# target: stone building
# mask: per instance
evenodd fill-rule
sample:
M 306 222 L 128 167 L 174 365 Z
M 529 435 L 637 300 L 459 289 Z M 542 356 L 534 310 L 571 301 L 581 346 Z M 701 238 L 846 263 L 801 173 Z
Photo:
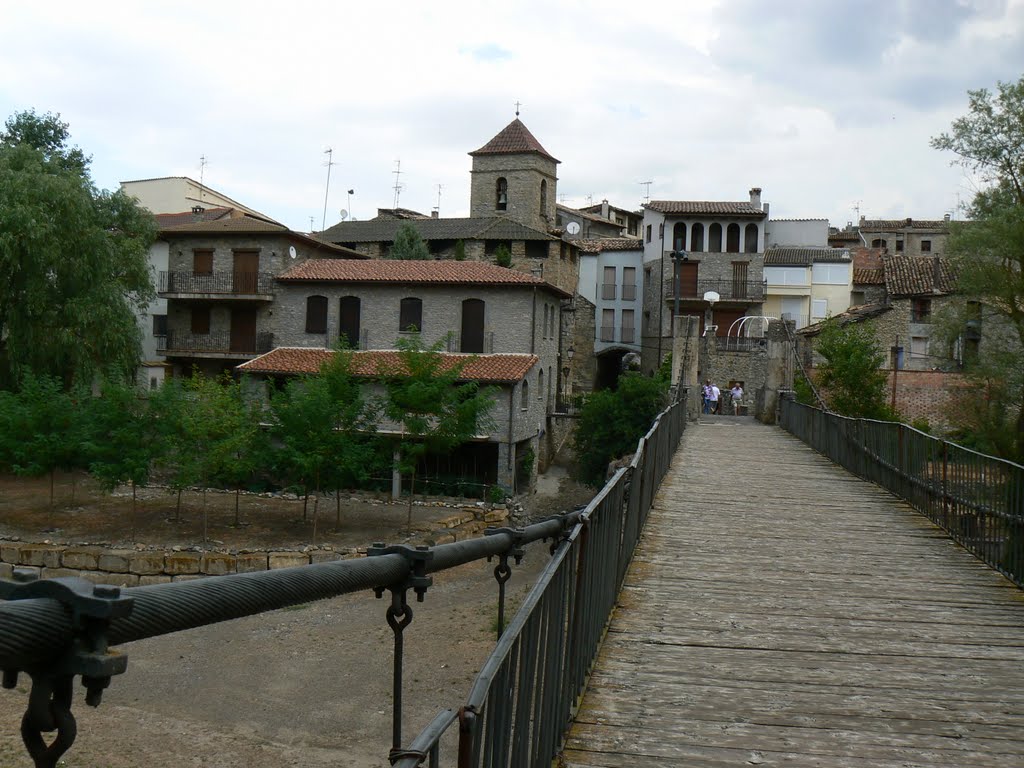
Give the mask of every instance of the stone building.
M 652 201 L 644 206 L 643 244 L 644 250 L 644 316 L 641 326 L 643 352 L 642 371 L 654 372 L 672 345 L 672 320 L 678 288 L 680 314 L 698 317 L 701 335 L 709 324 L 717 335 L 727 335 L 737 319 L 749 314 L 759 315 L 764 297 L 764 240 L 767 206 L 761 207 L 761 188 L 752 188 L 748 201 Z M 683 257 L 673 260 L 672 252 L 681 252 Z
M 156 349 L 171 367 L 173 375 L 188 375 L 193 369 L 215 376 L 275 347 L 274 312 L 280 287 L 274 278 L 288 268 L 307 259 L 364 259 L 360 253 L 316 240 L 275 223 L 246 216 L 166 224 L 160 231 L 159 240 L 167 245 L 167 266 L 156 274 L 158 297 L 166 302 L 166 316 Z
M 316 372 L 309 361 L 323 358 L 342 336 L 367 362 L 366 376 L 378 374 L 373 362 L 393 357 L 398 338 L 418 333 L 424 345 L 443 344 L 445 360 L 470 360 L 466 378 L 497 386 L 493 416 L 496 426 L 460 455 L 482 471 L 483 482 L 497 482 L 509 489 L 521 489 L 533 474 L 541 443 L 570 363 L 561 345 L 562 305 L 571 294 L 523 272 L 475 262 L 313 259 L 300 262 L 278 275 L 269 325 L 275 347 L 237 370 L 267 377 Z M 523 456 L 533 457 L 529 468 L 522 468 Z
M 601 203 L 583 207 L 577 210 L 581 212 L 598 216 L 605 220 L 611 221 L 623 230 L 620 235 L 630 237 L 639 237 L 642 229 L 644 214 L 642 210 L 629 210 L 609 204 L 608 199 L 603 199 Z
M 862 216 L 857 227 L 864 246 L 886 249 L 889 254 L 903 254 L 909 256 L 940 256 L 945 253 L 949 232 L 950 217 L 947 213 L 942 220 L 917 220 L 910 218 L 894 220 L 867 219 Z

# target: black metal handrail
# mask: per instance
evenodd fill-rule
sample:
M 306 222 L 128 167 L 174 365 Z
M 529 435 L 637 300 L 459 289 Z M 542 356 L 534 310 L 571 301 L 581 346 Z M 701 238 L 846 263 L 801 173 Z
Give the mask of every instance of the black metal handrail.
M 1024 466 L 978 452 L 926 434 L 906 424 L 849 418 L 797 402 L 786 396 L 780 403 L 780 425 L 813 448 L 853 473 L 878 484 L 905 500 L 943 529 L 956 541 L 984 562 L 1001 572 L 1019 586 L 1024 587 Z
M 761 281 L 706 278 L 687 284 L 684 280 L 679 287 L 679 298 L 687 301 L 702 300 L 704 295 L 708 292 L 714 292 L 719 294 L 720 300 L 733 301 L 747 301 L 758 302 L 764 300 L 766 293 L 765 283 Z M 676 288 L 675 281 L 671 279 L 665 279 L 664 295 L 666 299 L 674 299 Z
M 459 709 L 459 768 L 484 766 L 549 767 L 557 754 L 583 690 L 658 486 L 666 473 L 685 425 L 685 392 L 684 399 L 665 409 L 639 443 L 630 466 L 619 470 L 586 507 L 576 525 L 567 530 L 549 562 L 480 671 L 463 706 Z M 419 751 L 435 749 L 444 732 L 435 728 L 430 733 L 424 732 L 416 742 Z M 402 768 L 417 768 L 425 757 L 413 754 L 394 763 Z
M 246 272 L 218 271 L 206 273 L 199 273 L 192 271 L 161 271 L 159 275 L 158 294 L 201 294 L 224 295 L 272 295 L 275 291 L 274 274 L 267 272 Z
M 437 765 L 439 739 L 455 721 L 460 722 L 460 766 L 479 765 L 482 753 L 532 755 L 529 765 L 549 765 L 582 688 L 658 484 L 666 471 L 684 426 L 685 402 L 677 402 L 661 413 L 639 445 L 629 469 L 621 469 L 586 508 L 559 515 L 521 529 L 490 529 L 485 537 L 431 547 L 374 546 L 364 558 L 124 589 L 97 585 L 80 578 L 34 580 L 32 573 L 15 570 L 16 582 L 0 580 L 0 660 L 4 688 L 16 688 L 19 674 L 28 671 L 33 684 L 21 733 L 37 765 L 53 768 L 75 739 L 76 725 L 71 709 L 73 678 L 81 674 L 89 704 L 97 705 L 112 676 L 125 671 L 125 656 L 107 650 L 110 646 L 371 588 L 392 594 L 386 617 L 395 634 L 392 760 L 402 766 Z M 410 588 L 420 596 L 431 585 L 429 574 L 497 555 L 506 570 L 509 557 L 521 557 L 523 544 L 551 539 L 554 557 L 476 680 L 469 702 L 456 717 L 450 710 L 442 712 L 408 748 L 402 749 L 402 631 L 413 615 L 405 599 Z M 53 746 L 45 748 L 41 733 L 58 730 Z M 499 578 L 499 618 L 504 616 L 504 582 Z M 519 679 L 515 700 L 508 693 Z
M 158 344 L 158 353 L 172 355 L 176 353 L 198 352 L 232 354 L 255 355 L 263 354 L 272 350 L 274 346 L 274 334 L 267 331 L 249 335 L 232 334 L 228 332 L 219 332 L 199 334 L 170 329 Z

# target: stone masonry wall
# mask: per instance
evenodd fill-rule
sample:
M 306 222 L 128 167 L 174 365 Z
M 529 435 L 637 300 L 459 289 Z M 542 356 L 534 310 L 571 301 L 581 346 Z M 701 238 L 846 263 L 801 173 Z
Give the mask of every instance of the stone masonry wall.
M 505 215 L 514 220 L 543 232 L 556 224 L 557 181 L 556 165 L 553 161 L 538 154 L 525 153 L 513 155 L 482 155 L 474 157 L 471 175 L 471 216 L 496 216 Z M 496 185 L 498 177 L 504 177 L 507 182 L 507 210 L 503 212 L 496 210 Z M 540 188 L 542 179 L 547 181 L 546 207 L 542 212 Z

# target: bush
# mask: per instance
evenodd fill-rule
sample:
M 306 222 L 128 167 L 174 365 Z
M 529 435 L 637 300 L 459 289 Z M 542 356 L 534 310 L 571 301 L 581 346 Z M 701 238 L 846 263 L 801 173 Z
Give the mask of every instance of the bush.
M 487 493 L 487 500 L 491 503 L 503 503 L 507 497 L 504 489 L 499 485 L 489 486 Z
M 494 261 L 497 266 L 508 268 L 512 266 L 512 258 L 511 253 L 508 247 L 504 245 L 500 245 L 496 250 L 494 254 Z

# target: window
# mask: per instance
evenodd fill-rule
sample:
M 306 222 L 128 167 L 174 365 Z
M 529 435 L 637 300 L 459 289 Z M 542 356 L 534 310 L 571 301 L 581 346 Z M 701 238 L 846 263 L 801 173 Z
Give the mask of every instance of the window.
M 823 319 L 827 317 L 827 299 L 815 299 L 811 301 L 812 309 L 812 322 L 818 320 Z
M 921 240 L 921 247 L 920 249 L 922 253 L 931 252 L 931 247 L 932 243 L 931 240 Z
M 197 275 L 212 275 L 213 271 L 213 249 L 193 249 L 193 272 Z
M 851 301 L 850 299 L 851 306 L 859 306 L 864 304 L 866 300 L 866 295 L 864 291 L 852 291 L 851 294 Z
M 727 226 L 727 252 L 732 253 L 738 253 L 740 250 L 740 226 L 736 223 L 732 223 Z
M 744 252 L 749 253 L 754 253 L 758 252 L 759 238 L 759 232 L 756 224 L 750 223 L 745 227 L 745 235 Z
M 521 406 L 522 410 L 527 410 L 529 405 L 529 385 L 528 381 L 524 379 L 522 383 L 521 396 Z
M 704 227 L 703 223 L 694 223 L 691 228 L 691 252 L 703 252 L 704 248 Z
M 902 240 L 897 240 L 896 243 L 896 249 L 895 247 L 896 252 L 902 252 L 904 249 L 904 241 Z
M 547 338 L 549 318 L 548 315 L 549 311 L 549 307 L 546 303 L 543 308 L 544 312 L 543 324 L 542 329 L 542 338 Z
M 622 310 L 621 342 L 626 343 L 634 343 L 635 339 L 634 314 L 634 310 Z
M 360 327 L 361 302 L 359 297 L 353 296 L 347 296 L 340 298 L 339 335 L 351 349 L 357 349 L 361 348 Z
M 636 267 L 623 267 L 622 300 L 631 301 L 636 299 Z
M 722 226 L 718 223 L 714 223 L 709 228 L 709 241 L 708 248 L 709 252 L 722 252 Z
M 401 299 L 400 306 L 400 320 L 399 331 L 403 333 L 408 332 L 418 332 L 422 330 L 422 300 L 414 297 L 410 297 Z
M 199 335 L 210 334 L 210 306 L 198 305 L 200 306 L 193 306 L 191 312 L 191 333 Z
M 557 308 L 552 304 L 550 317 L 551 319 L 551 324 L 549 337 L 553 339 L 556 337 L 556 322 Z
M 603 269 L 603 281 L 601 298 L 605 300 L 614 300 L 616 297 L 616 266 L 605 266 Z
M 467 299 L 462 302 L 461 330 L 460 341 L 460 352 L 469 353 L 483 353 L 485 337 L 484 329 L 485 319 L 485 301 L 478 299 Z
M 167 335 L 167 315 L 152 315 L 152 332 L 154 336 L 162 337 Z
M 307 298 L 305 331 L 308 333 L 315 333 L 319 334 L 326 333 L 327 329 L 327 296 L 311 296 Z
M 813 264 L 812 269 L 812 282 L 816 284 L 839 285 L 848 285 L 850 281 L 850 264 Z
M 926 358 L 928 355 L 928 337 L 914 336 L 911 339 L 911 347 L 910 354 L 911 358 Z
M 788 267 L 766 266 L 764 269 L 764 277 L 769 286 L 805 286 L 809 285 L 807 269 L 803 267 Z
M 911 309 L 911 321 L 919 323 L 930 323 L 931 303 L 931 299 L 913 299 Z
M 547 213 L 547 184 L 546 180 L 542 180 L 540 186 L 540 212 L 541 217 L 546 217 Z
M 663 241 L 664 239 L 664 228 L 665 226 L 663 222 L 659 224 L 659 239 Z
M 652 225 L 646 225 L 646 242 L 651 244 L 652 238 Z
M 538 384 L 537 399 L 543 399 L 545 395 L 544 382 L 544 370 L 540 369 L 538 373 Z
M 686 224 L 683 222 L 679 222 L 674 225 L 673 230 L 673 248 L 677 251 L 686 249 Z
M 605 342 L 614 342 L 615 311 L 612 309 L 604 309 L 602 312 L 602 322 L 600 330 L 600 341 Z
M 871 248 L 887 248 L 887 241 L 884 239 L 877 238 L 872 240 Z
M 502 177 L 499 177 L 496 182 L 496 194 L 495 209 L 501 211 L 507 210 L 508 196 L 508 187 L 506 178 Z

